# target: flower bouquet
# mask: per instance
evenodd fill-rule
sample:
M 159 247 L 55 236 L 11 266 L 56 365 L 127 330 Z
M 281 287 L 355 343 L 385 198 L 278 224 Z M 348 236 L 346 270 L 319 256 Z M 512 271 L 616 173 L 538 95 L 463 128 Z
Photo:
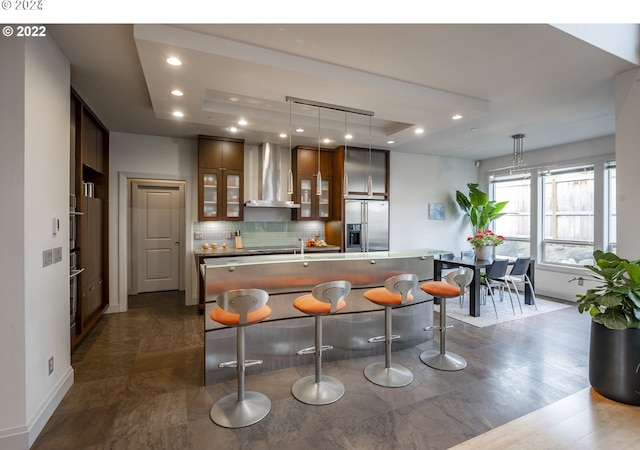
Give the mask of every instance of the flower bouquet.
M 501 245 L 506 240 L 502 235 L 497 235 L 492 231 L 488 229 L 486 230 L 480 230 L 473 236 L 468 237 L 467 240 L 472 246 L 477 247 L 492 246 L 496 246 Z

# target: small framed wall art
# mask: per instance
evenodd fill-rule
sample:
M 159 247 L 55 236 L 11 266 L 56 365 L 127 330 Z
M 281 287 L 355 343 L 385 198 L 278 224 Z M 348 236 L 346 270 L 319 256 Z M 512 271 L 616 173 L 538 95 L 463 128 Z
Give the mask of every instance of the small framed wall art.
M 445 204 L 441 203 L 428 203 L 428 218 L 431 220 L 445 220 Z

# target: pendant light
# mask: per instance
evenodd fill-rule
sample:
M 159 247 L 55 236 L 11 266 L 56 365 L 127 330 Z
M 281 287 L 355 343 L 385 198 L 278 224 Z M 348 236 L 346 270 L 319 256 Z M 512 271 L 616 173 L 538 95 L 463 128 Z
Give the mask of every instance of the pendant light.
M 369 197 L 373 197 L 372 176 L 371 172 L 372 168 L 371 153 L 372 153 L 371 144 L 372 134 L 371 129 L 372 131 L 372 116 L 369 116 L 369 174 L 367 182 L 367 194 Z
M 292 130 L 292 103 L 293 102 L 289 101 L 289 146 L 288 150 L 289 160 L 289 167 L 287 183 L 287 194 L 292 196 L 293 192 L 293 185 L 294 187 L 292 168 L 292 138 L 291 134 Z
M 343 196 L 347 197 L 349 192 L 348 187 L 348 177 L 346 169 L 346 164 L 348 159 L 347 156 L 348 152 L 347 135 L 348 137 L 347 128 L 347 113 L 345 110 L 345 132 L 344 136 L 345 142 L 344 149 L 344 161 L 343 168 L 344 166 L 343 192 Z
M 320 113 L 321 108 L 318 108 L 318 162 L 318 166 L 316 192 L 317 197 L 322 195 L 322 180 L 320 164 L 320 158 L 321 150 L 320 146 L 321 142 Z

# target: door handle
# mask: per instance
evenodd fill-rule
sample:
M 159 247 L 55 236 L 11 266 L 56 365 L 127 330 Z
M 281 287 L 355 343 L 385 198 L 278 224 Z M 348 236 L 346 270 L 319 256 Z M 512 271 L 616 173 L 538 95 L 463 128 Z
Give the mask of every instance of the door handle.
M 179 242 L 175 242 L 175 246 L 179 246 L 181 244 Z

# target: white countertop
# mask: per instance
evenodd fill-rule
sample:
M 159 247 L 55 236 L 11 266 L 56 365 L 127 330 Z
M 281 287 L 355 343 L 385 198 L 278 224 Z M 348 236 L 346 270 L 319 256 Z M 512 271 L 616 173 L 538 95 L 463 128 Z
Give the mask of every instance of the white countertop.
M 281 263 L 286 263 L 306 261 L 367 260 L 386 259 L 420 257 L 426 257 L 438 255 L 447 252 L 443 250 L 429 249 L 413 249 L 415 250 L 364 252 L 332 253 L 294 254 L 266 255 L 223 257 L 208 258 L 203 261 L 207 268 L 259 265 Z

